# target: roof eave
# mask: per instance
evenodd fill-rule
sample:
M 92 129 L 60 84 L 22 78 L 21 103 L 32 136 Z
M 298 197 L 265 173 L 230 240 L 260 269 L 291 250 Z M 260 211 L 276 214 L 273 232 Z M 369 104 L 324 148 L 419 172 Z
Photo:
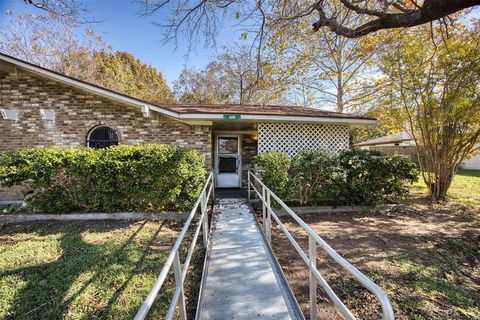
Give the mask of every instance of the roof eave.
M 372 119 L 364 118 L 333 117 L 300 116 L 272 115 L 262 115 L 240 114 L 240 119 L 236 120 L 225 120 L 223 114 L 186 113 L 179 114 L 179 119 L 188 120 L 205 120 L 216 121 L 249 122 L 292 122 L 311 123 L 334 124 L 342 124 L 354 126 L 371 126 L 376 125 L 376 120 Z
M 369 142 L 367 141 L 356 144 L 354 145 L 357 146 L 379 146 L 389 144 L 401 143 L 407 141 L 411 141 L 414 139 L 401 139 L 397 140 L 388 141 L 376 142 Z
M 110 90 L 79 80 L 72 78 L 6 55 L 0 53 L 0 60 L 16 66 L 21 69 L 26 70 L 35 74 L 64 83 L 107 98 L 130 105 L 138 107 L 144 112 L 148 113 L 149 109 L 162 115 L 182 122 L 195 121 L 206 121 L 225 120 L 223 114 L 189 113 L 179 113 L 157 105 L 154 105 L 138 99 L 120 94 Z M 348 117 L 298 116 L 274 115 L 263 115 L 241 114 L 241 120 L 232 120 L 236 121 L 295 122 L 312 123 L 335 124 L 344 124 L 352 126 L 372 126 L 376 124 L 375 119 Z
M 71 78 L 32 64 L 1 54 L 0 59 L 1 60 L 14 65 L 21 69 L 28 71 L 41 76 L 61 82 L 65 84 L 73 86 L 89 92 L 94 93 L 113 100 L 135 106 L 141 108 L 147 107 L 168 117 L 174 118 L 178 118 L 178 113 L 168 110 L 159 107 L 140 100 L 117 93 L 82 81 Z

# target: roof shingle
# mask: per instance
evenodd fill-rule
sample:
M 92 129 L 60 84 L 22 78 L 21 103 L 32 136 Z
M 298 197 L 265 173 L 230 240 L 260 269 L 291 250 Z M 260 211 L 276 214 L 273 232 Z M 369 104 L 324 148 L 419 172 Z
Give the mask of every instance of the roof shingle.
M 320 117 L 336 118 L 359 119 L 363 119 L 376 120 L 373 118 L 369 118 L 358 115 L 354 115 L 330 111 L 323 110 L 315 108 L 293 106 L 279 105 L 251 105 L 229 104 L 176 104 L 172 105 L 161 105 L 161 107 L 181 114 L 191 113 L 206 114 L 233 114 L 256 115 L 268 115 L 291 116 Z

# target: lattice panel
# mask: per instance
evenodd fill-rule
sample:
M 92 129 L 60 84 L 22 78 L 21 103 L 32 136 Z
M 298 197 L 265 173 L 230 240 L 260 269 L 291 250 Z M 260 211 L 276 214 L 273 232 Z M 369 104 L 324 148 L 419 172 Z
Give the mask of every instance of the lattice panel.
M 258 152 L 275 151 L 287 152 L 290 156 L 295 156 L 299 151 L 308 150 L 319 150 L 335 152 L 349 148 L 349 131 L 347 126 L 341 125 L 325 125 L 313 124 L 291 123 L 259 123 L 258 128 Z

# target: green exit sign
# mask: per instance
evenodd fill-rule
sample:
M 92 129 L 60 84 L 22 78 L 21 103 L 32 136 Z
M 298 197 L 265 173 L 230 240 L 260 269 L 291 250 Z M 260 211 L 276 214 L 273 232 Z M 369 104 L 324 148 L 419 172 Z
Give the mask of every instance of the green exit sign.
M 241 115 L 239 114 L 224 114 L 223 117 L 223 119 L 228 120 L 239 120 L 241 119 Z

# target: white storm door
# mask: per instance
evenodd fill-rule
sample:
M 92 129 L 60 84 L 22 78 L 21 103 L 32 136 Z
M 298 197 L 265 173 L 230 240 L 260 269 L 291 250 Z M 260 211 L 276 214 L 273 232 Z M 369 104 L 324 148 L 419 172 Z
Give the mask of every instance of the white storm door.
M 236 187 L 241 187 L 241 141 L 240 136 L 216 136 L 216 164 L 215 168 L 216 180 L 216 186 L 221 188 Z

